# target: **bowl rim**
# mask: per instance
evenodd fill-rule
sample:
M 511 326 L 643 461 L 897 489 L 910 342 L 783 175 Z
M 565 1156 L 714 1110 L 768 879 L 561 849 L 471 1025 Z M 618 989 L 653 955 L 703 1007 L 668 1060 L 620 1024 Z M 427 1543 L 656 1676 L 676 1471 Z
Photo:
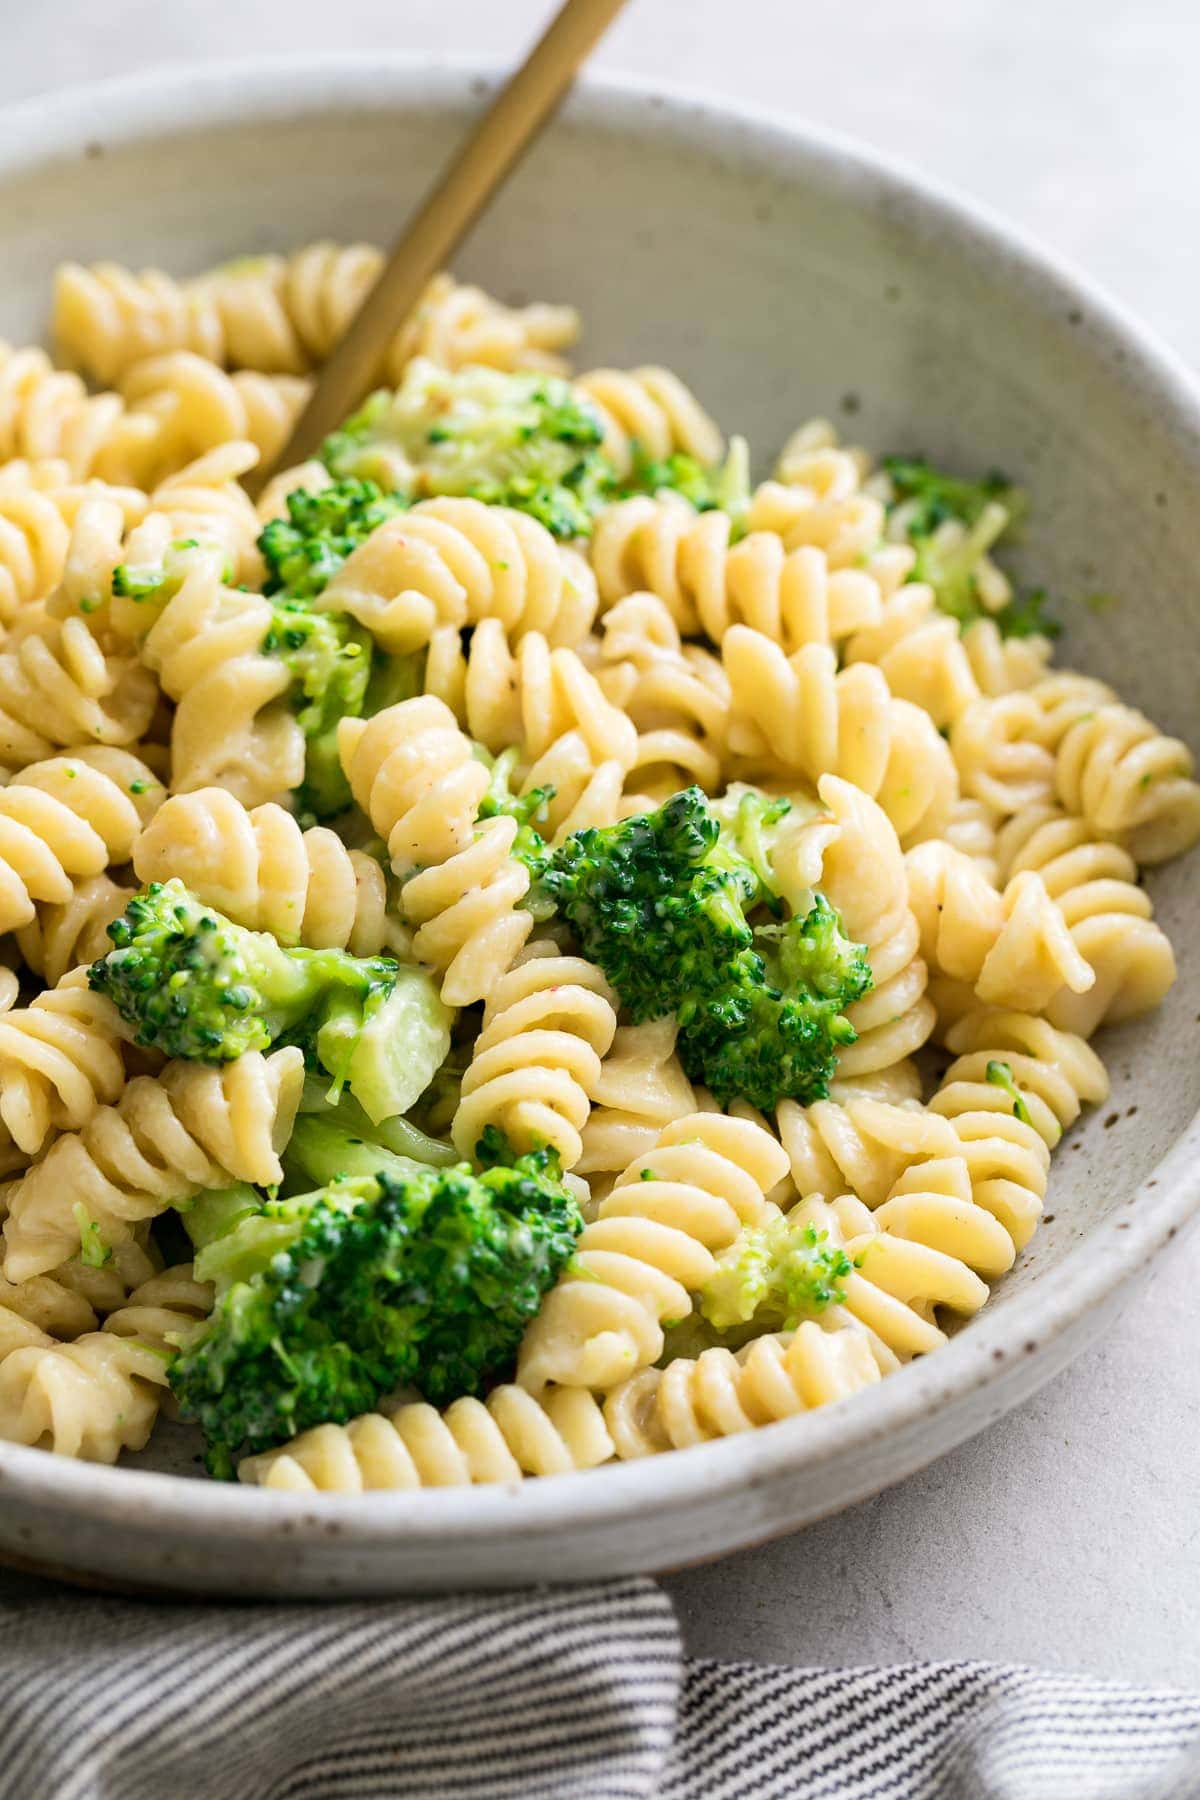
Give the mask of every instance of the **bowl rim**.
M 1062 1257 L 1053 1281 L 1013 1296 L 1000 1316 L 987 1308 L 933 1357 L 910 1364 L 845 1407 L 832 1406 L 749 1433 L 657 1457 L 536 1480 L 490 1486 L 351 1495 L 290 1493 L 72 1461 L 18 1445 L 0 1444 L 0 1491 L 23 1504 L 62 1512 L 85 1506 L 96 1522 L 128 1520 L 178 1537 L 216 1529 L 254 1537 L 286 1530 L 295 1549 L 340 1535 L 363 1545 L 392 1543 L 402 1536 L 426 1543 L 534 1536 L 569 1519 L 582 1531 L 620 1523 L 646 1510 L 679 1511 L 801 1471 L 917 1426 L 926 1413 L 964 1403 L 1020 1358 L 1048 1345 L 1142 1270 L 1200 1207 L 1200 1111 L 1140 1186 Z M 1083 313 L 1097 355 L 1116 364 L 1170 426 L 1200 446 L 1200 388 L 1180 358 L 1092 282 L 989 210 L 922 174 L 833 130 L 800 124 L 773 110 L 729 102 L 708 90 L 608 73 L 583 77 L 566 106 L 568 118 L 586 127 L 670 139 L 693 149 L 721 143 L 736 159 L 885 195 L 901 207 L 904 220 L 949 230 L 962 251 L 1004 271 L 1045 314 Z M 101 146 L 245 123 L 250 114 L 272 121 L 391 104 L 452 113 L 475 105 L 503 77 L 496 65 L 402 53 L 345 52 L 258 57 L 189 67 L 179 63 L 30 98 L 0 112 L 0 193 L 6 179 Z M 956 1444 L 989 1421 L 982 1417 L 955 1435 Z

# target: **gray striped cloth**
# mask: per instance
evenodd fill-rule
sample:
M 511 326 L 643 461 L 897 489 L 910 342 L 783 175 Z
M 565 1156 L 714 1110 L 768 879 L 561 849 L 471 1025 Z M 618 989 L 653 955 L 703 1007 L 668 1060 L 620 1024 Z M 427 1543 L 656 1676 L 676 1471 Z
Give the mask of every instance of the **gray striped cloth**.
M 970 1661 L 831 1671 L 686 1660 L 669 1600 L 644 1579 L 544 1592 L 331 1605 L 189 1605 L 80 1596 L 9 1578 L 0 1592 L 0 1794 L 7 1800 L 440 1800 L 801 1800 L 1165 1800 L 1200 1794 L 1200 1698 Z

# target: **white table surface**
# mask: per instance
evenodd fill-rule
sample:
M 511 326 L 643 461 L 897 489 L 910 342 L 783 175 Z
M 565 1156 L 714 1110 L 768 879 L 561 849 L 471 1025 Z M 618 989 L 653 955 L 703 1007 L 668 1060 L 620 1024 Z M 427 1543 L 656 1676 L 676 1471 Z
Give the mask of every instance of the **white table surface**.
M 1196 1368 L 1200 1352 L 1200 1236 L 1182 1244 L 1108 1340 L 1021 1410 L 910 1482 L 807 1532 L 669 1581 L 697 1653 L 803 1663 L 856 1663 L 942 1657 L 1001 1658 L 1200 1687 L 1200 1459 Z M 1200 5 L 1185 0 L 859 0 L 852 7 L 814 0 L 634 0 L 598 57 L 599 66 L 688 83 L 838 127 L 991 204 L 1101 281 L 1192 359 L 1200 359 L 1200 249 L 1195 192 L 1200 135 Z M 0 104 L 63 85 L 162 63 L 298 49 L 383 47 L 506 59 L 550 11 L 544 0 L 220 0 L 166 6 L 159 0 L 62 0 L 36 9 L 9 3 L 0 66 Z

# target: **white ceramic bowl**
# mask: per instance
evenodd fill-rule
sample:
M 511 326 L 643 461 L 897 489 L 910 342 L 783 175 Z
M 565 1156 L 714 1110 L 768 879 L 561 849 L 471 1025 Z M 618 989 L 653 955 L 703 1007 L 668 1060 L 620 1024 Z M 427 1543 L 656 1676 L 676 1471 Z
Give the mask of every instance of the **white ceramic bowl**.
M 667 361 L 685 374 L 727 428 L 745 431 L 764 458 L 803 417 L 826 412 L 875 449 L 917 449 L 965 469 L 1001 466 L 1029 487 L 1036 505 L 1024 552 L 1027 573 L 1066 596 L 1104 589 L 1125 602 L 1100 618 L 1074 610 L 1061 656 L 1113 681 L 1169 730 L 1193 727 L 1200 617 L 1190 599 L 1200 559 L 1200 403 L 1186 375 L 1109 303 L 992 222 L 839 141 L 692 98 L 597 82 L 585 85 L 481 227 L 459 267 L 508 299 L 535 296 L 578 302 L 590 327 L 584 356 L 597 362 Z M 160 1447 L 140 1470 L 106 1470 L 0 1445 L 0 1549 L 33 1563 L 121 1582 L 241 1594 L 331 1594 L 575 1579 L 682 1564 L 796 1528 L 896 1481 L 1000 1417 L 1104 1330 L 1146 1266 L 1188 1220 L 1200 1199 L 1199 1060 L 1185 1049 L 1200 1001 L 1186 865 L 1154 877 L 1155 904 L 1180 953 L 1181 979 L 1162 1014 L 1101 1042 L 1115 1081 L 1111 1104 L 1076 1130 L 1056 1157 L 1046 1224 L 991 1303 L 948 1347 L 848 1404 L 732 1440 L 635 1464 L 513 1487 L 314 1499 L 179 1479 Z M 0 332 L 18 342 L 40 334 L 55 261 L 109 258 L 187 273 L 239 253 L 294 246 L 316 236 L 385 238 L 432 175 L 491 83 L 478 75 L 430 70 L 374 56 L 156 76 L 32 103 L 0 119 Z

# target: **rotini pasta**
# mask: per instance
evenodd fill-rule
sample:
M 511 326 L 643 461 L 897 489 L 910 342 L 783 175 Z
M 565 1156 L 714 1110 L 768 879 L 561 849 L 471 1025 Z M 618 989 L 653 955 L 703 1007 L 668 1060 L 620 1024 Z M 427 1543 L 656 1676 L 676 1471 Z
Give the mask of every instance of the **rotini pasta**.
M 532 917 L 518 906 L 529 887 L 529 872 L 510 854 L 517 831 L 515 820 L 501 816 L 476 826 L 477 812 L 489 780 L 446 705 L 428 695 L 390 708 L 369 721 L 343 720 L 338 745 L 355 799 L 387 844 L 393 870 L 402 881 L 400 905 L 408 922 L 415 927 L 413 951 L 443 975 L 442 995 L 449 1005 L 467 1005 L 484 998 L 512 963 L 532 930 Z
M 732 693 L 727 742 L 737 766 L 817 783 L 824 774 L 837 774 L 879 802 L 903 843 L 936 833 L 951 815 L 959 794 L 955 763 L 928 714 L 910 702 L 894 699 L 880 670 L 863 662 L 838 672 L 833 650 L 819 644 L 808 645 L 789 658 L 772 638 L 743 626 L 732 626 L 722 643 L 722 657 Z
M 596 611 L 595 586 L 586 563 L 575 551 L 559 546 L 545 528 L 527 514 L 465 498 L 444 497 L 425 501 L 381 526 L 348 559 L 325 591 L 321 605 L 356 618 L 388 654 L 403 654 L 426 646 L 438 625 L 471 626 L 496 618 L 514 641 L 529 630 L 542 633 L 552 645 L 572 646 L 586 635 Z
M 772 1209 L 764 1196 L 787 1172 L 787 1161 L 777 1142 L 756 1124 L 700 1112 L 671 1123 L 660 1134 L 654 1147 L 628 1165 L 582 1234 L 572 1269 L 545 1298 L 540 1314 L 526 1332 L 518 1364 L 518 1382 L 535 1392 L 549 1382 L 570 1386 L 608 1388 L 656 1360 L 663 1348 L 662 1320 L 684 1320 L 692 1311 L 692 1296 L 714 1267 L 713 1253 L 732 1243 L 742 1226 L 758 1224 Z
M 91 396 L 78 376 L 55 368 L 40 348 L 15 348 L 0 339 L 0 464 L 17 459 L 61 459 L 77 481 L 93 476 L 122 485 L 144 486 L 153 439 L 153 422 L 129 417 L 120 396 L 108 392 Z
M 194 1280 L 189 1265 L 155 1276 L 131 1295 L 126 1306 L 110 1315 L 101 1331 L 91 1332 L 68 1344 L 58 1343 L 28 1322 L 0 1309 L 0 1438 L 40 1447 L 61 1455 L 112 1464 L 123 1450 L 141 1449 L 148 1439 L 165 1391 L 171 1336 L 205 1315 L 211 1303 L 211 1290 Z
M 982 1003 L 1018 1010 L 1043 1012 L 1065 987 L 1073 997 L 1085 995 L 1095 984 L 1095 972 L 1081 952 L 1061 910 L 1038 875 L 1026 867 L 1014 876 L 1000 895 L 970 859 L 946 843 L 930 842 L 910 851 L 906 860 L 910 903 L 920 926 L 922 955 L 933 969 L 968 985 Z
M 621 476 L 630 473 L 635 445 L 651 458 L 663 460 L 680 450 L 704 464 L 716 464 L 725 449 L 720 431 L 677 375 L 661 367 L 645 367 L 632 370 L 598 369 L 577 377 L 575 386 L 599 414 L 604 428 L 604 448 Z
M 64 265 L 55 277 L 54 334 L 66 358 L 99 381 L 115 381 L 130 365 L 149 355 L 185 349 L 225 367 L 296 373 L 328 355 L 382 267 L 382 254 L 374 246 L 316 243 L 290 257 L 245 258 L 183 284 L 154 269 L 137 275 L 114 264 Z M 530 368 L 562 373 L 561 353 L 579 333 L 574 309 L 540 304 L 512 310 L 477 288 L 461 286 L 443 274 L 436 276 L 387 353 L 387 376 L 396 382 L 406 362 L 419 353 L 449 369 L 476 363 L 507 370 Z
M 1200 786 L 1191 779 L 1195 761 L 1184 743 L 1160 733 L 1144 715 L 1120 704 L 1109 704 L 1078 717 L 1061 736 L 1053 772 L 1056 796 L 1069 811 L 1080 814 L 1093 829 L 1120 838 L 1140 863 L 1156 863 L 1178 855 L 1200 840 Z
M 582 1156 L 582 1133 L 601 1076 L 601 1060 L 610 1047 L 617 1026 L 612 993 L 602 975 L 583 959 L 555 954 L 553 945 L 531 945 L 489 993 L 471 1062 L 464 1077 L 452 1134 L 460 1154 L 470 1157 L 486 1126 L 496 1126 L 520 1152 L 545 1143 L 557 1151 L 564 1169 L 572 1169 Z
M 752 486 L 747 441 L 725 435 L 678 376 L 656 365 L 568 374 L 573 308 L 505 303 L 440 273 L 380 359 L 380 393 L 302 466 L 274 473 L 253 505 L 242 477 L 275 457 L 383 262 L 373 245 L 319 242 L 178 278 L 104 263 L 57 272 L 52 322 L 66 362 L 0 343 L 0 1215 L 0 1438 L 106 1462 L 143 1446 L 160 1411 L 200 1422 L 212 1473 L 303 1494 L 515 1482 L 713 1442 L 852 1399 L 971 1320 L 1027 1243 L 1043 1211 L 1052 1151 L 1109 1083 L 1090 1034 L 1157 1007 L 1175 979 L 1175 958 L 1140 871 L 1200 841 L 1192 754 L 1098 679 L 1052 662 L 1057 622 L 1004 571 L 1004 536 L 1023 499 L 1000 475 L 965 481 L 909 456 L 872 457 L 817 418 L 792 433 L 769 479 Z M 179 1209 L 211 1287 L 178 1265 Z M 934 1037 L 953 1059 L 939 1081 L 921 1050 Z
M 676 1054 L 677 1025 L 670 1017 L 641 1024 L 618 1027 L 592 1089 L 593 1107 L 582 1131 L 582 1153 L 575 1165 L 576 1173 L 589 1178 L 593 1193 L 600 1197 L 601 1178 L 614 1178 L 629 1164 L 652 1147 L 665 1126 L 696 1111 L 696 1096 Z
M 186 350 L 138 361 L 122 376 L 121 391 L 135 418 L 154 422 L 153 466 L 160 476 L 185 465 L 209 450 L 237 440 L 250 442 L 266 464 L 275 461 L 309 395 L 309 384 L 301 377 L 244 370 L 228 375 L 212 362 Z
M 645 1369 L 611 1391 L 604 1400 L 604 1416 L 617 1456 L 624 1460 L 712 1441 L 798 1415 L 852 1396 L 880 1380 L 880 1371 L 866 1334 L 852 1329 L 827 1332 L 810 1319 L 789 1335 L 763 1334 L 736 1353 L 717 1347 L 703 1351 L 697 1359 L 677 1358 L 664 1368 Z
M 161 786 L 146 765 L 133 755 L 115 748 L 98 747 L 31 763 L 0 792 L 0 930 L 11 930 L 36 923 L 40 904 L 69 905 L 77 880 L 102 876 L 111 865 L 128 862 L 138 830 L 162 793 Z
M 159 1077 L 139 1076 L 129 1083 L 115 1106 L 99 1108 L 81 1130 L 58 1138 L 47 1154 L 11 1191 L 5 1227 L 5 1273 L 18 1282 L 56 1267 L 79 1249 L 79 1207 L 108 1247 L 126 1240 L 132 1227 L 202 1189 L 240 1180 L 273 1186 L 283 1178 L 278 1154 L 286 1142 L 300 1097 L 304 1061 L 298 1049 L 283 1049 L 265 1057 L 255 1051 L 222 1068 L 172 1062 Z
M 486 617 L 475 627 L 465 648 L 458 628 L 448 624 L 434 631 L 427 656 L 423 688 L 447 704 L 467 733 L 494 753 L 518 745 L 526 764 L 534 763 L 570 731 L 580 733 L 594 761 L 616 760 L 626 769 L 634 762 L 638 734 L 630 718 L 606 699 L 598 683 L 573 650 L 552 647 L 540 632 L 526 631 L 513 646 L 500 620 Z
M 947 1033 L 947 1044 L 956 1056 L 931 1101 L 931 1109 L 950 1120 L 961 1143 L 976 1204 L 994 1213 L 1021 1249 L 1037 1224 L 1046 1188 L 1050 1152 L 1085 1104 L 1097 1104 L 1108 1095 L 1108 1079 L 1102 1063 L 1084 1040 L 1031 1015 L 982 1009 L 965 1015 Z M 991 1078 L 998 1070 L 1009 1078 L 998 1082 Z
M 1085 821 L 1048 806 L 1027 809 L 1004 826 L 997 838 L 997 854 L 1006 875 L 1014 878 L 1026 871 L 1036 872 L 1058 904 L 1077 950 L 1095 972 L 1095 984 L 1082 992 L 1060 990 L 1045 1008 L 1052 1023 L 1087 1038 L 1102 1022 L 1114 1023 L 1153 1009 L 1163 1000 L 1176 975 L 1175 957 L 1168 939 L 1152 917 L 1152 903 L 1145 889 L 1136 884 L 1137 866 L 1129 851 L 1114 842 L 1098 838 Z
M 511 1482 L 525 1475 L 545 1476 L 598 1466 L 612 1458 L 613 1445 L 599 1405 L 585 1389 L 558 1389 L 535 1395 L 516 1385 L 494 1387 L 484 1403 L 465 1396 L 441 1412 L 421 1402 L 403 1405 L 389 1417 L 370 1413 L 343 1426 L 327 1424 L 302 1435 L 280 1450 L 244 1460 L 238 1469 L 241 1480 L 271 1488 L 298 1491 L 355 1492 Z
M 731 545 L 732 521 L 723 511 L 697 513 L 675 495 L 652 498 L 640 496 L 619 502 L 601 514 L 593 537 L 592 560 L 602 604 L 607 608 L 630 594 L 647 588 L 665 603 L 678 629 L 687 637 L 701 631 L 719 645 L 732 625 L 751 627 L 791 652 L 811 643 L 829 646 L 878 621 L 881 605 L 879 587 L 864 569 L 830 569 L 823 551 L 806 545 L 788 553 L 776 533 L 758 531 Z
M 389 911 L 386 877 L 378 860 L 362 850 L 348 849 L 336 832 L 322 826 L 302 830 L 292 815 L 270 802 L 248 810 L 224 788 L 214 787 L 170 796 L 134 843 L 132 857 L 135 873 L 142 883 L 179 878 L 201 900 L 244 926 L 269 932 L 286 945 L 347 948 L 360 957 L 405 947 L 406 933 Z

